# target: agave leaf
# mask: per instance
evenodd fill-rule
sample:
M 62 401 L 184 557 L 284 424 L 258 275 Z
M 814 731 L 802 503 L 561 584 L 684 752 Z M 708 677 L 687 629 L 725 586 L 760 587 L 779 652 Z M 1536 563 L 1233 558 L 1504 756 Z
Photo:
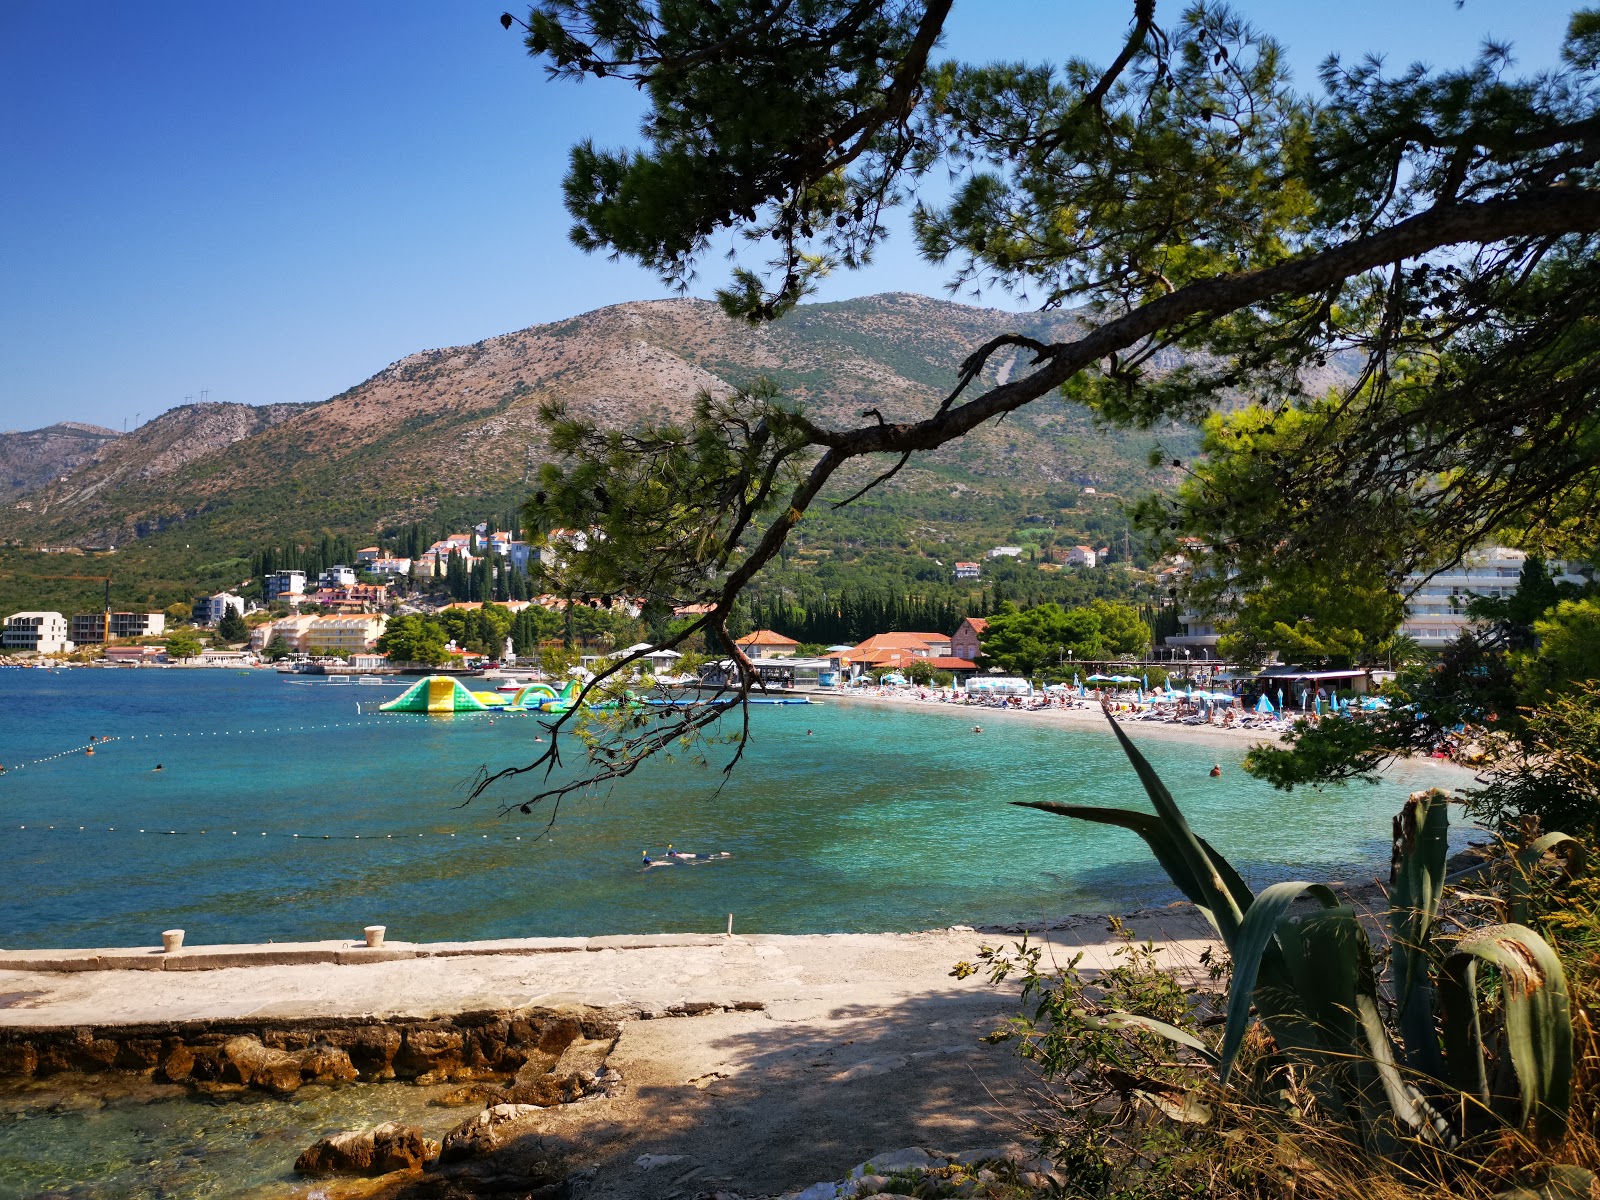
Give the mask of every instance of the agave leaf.
M 1134 810 L 1039 801 L 1035 802 L 1012 802 L 1019 806 L 1097 823 L 1117 826 L 1135 833 L 1145 842 L 1176 887 L 1202 911 L 1220 936 L 1222 932 L 1211 904 L 1212 894 L 1195 875 L 1164 821 L 1159 816 Z M 1234 895 L 1251 896 L 1248 887 L 1232 868 L 1202 839 L 1197 839 L 1202 849 L 1208 854 Z
M 1394 875 L 1390 898 L 1390 922 L 1395 951 L 1393 958 L 1397 996 L 1403 1008 L 1413 988 L 1427 980 L 1427 946 L 1442 898 L 1448 849 L 1448 801 L 1444 793 L 1436 789 L 1413 794 L 1395 820 L 1395 852 Z
M 1448 852 L 1448 797 L 1440 790 L 1414 793 L 1394 820 L 1395 851 L 1389 917 L 1391 932 L 1391 967 L 1398 1010 L 1398 1024 L 1408 1064 L 1438 1079 L 1446 1072 L 1434 1026 L 1434 994 L 1430 966 L 1430 946 L 1444 887 Z
M 1367 1053 L 1375 1070 L 1394 1117 L 1414 1135 L 1423 1140 L 1437 1144 L 1446 1144 L 1450 1141 L 1448 1125 L 1442 1117 L 1401 1074 L 1396 1062 L 1393 1042 L 1378 1010 L 1375 996 L 1358 992 L 1356 1000 L 1357 1017 L 1366 1042 Z
M 1370 1154 L 1386 1156 L 1395 1150 L 1393 1124 L 1389 1119 L 1389 1107 L 1357 1016 L 1357 996 L 1377 992 L 1370 938 L 1351 907 L 1345 905 L 1279 925 L 1279 937 L 1306 1027 L 1300 1044 L 1289 1045 L 1285 1039 L 1299 1032 L 1292 1027 L 1285 1034 L 1282 1020 L 1268 1024 L 1281 1047 L 1304 1058 L 1312 1067 L 1307 1081 L 1329 1112 L 1344 1112 Z
M 1244 914 L 1233 953 L 1234 974 L 1229 995 L 1224 1037 L 1219 1055 L 1219 1079 L 1225 1085 L 1247 1027 L 1263 957 L 1277 943 L 1277 929 L 1292 904 L 1300 895 L 1309 893 L 1329 908 L 1337 908 L 1342 903 L 1327 885 L 1301 882 L 1285 882 L 1269 886 L 1258 895 Z
M 1189 1091 L 1170 1093 L 1136 1088 L 1132 1094 L 1138 1099 L 1151 1105 L 1170 1119 L 1184 1124 L 1210 1124 L 1215 1118 L 1214 1111 L 1200 1099 L 1196 1093 Z
M 1075 1010 L 1074 1015 L 1088 1024 L 1112 1030 L 1127 1028 L 1141 1028 L 1195 1051 L 1208 1061 L 1214 1064 L 1218 1061 L 1216 1053 L 1203 1041 L 1191 1033 L 1179 1027 L 1158 1019 L 1119 1010 L 1103 1014 L 1093 1014 L 1083 1010 Z
M 1564 847 L 1566 851 L 1568 877 L 1580 875 L 1586 867 L 1585 847 L 1578 839 L 1561 832 L 1550 832 L 1516 851 L 1515 857 L 1516 869 L 1511 880 L 1509 910 L 1511 921 L 1526 924 L 1531 916 L 1531 900 L 1536 871 L 1545 855 Z
M 1225 942 L 1232 951 L 1245 907 L 1218 867 L 1217 862 L 1193 832 L 1182 812 L 1153 768 L 1107 711 L 1107 720 L 1157 812 L 1167 826 L 1177 849 L 1197 882 L 1207 894 L 1206 906 L 1214 910 L 1216 927 Z
M 1573 1039 L 1570 1001 L 1562 965 L 1554 950 L 1535 931 L 1514 923 L 1482 928 L 1462 938 L 1445 961 L 1445 977 L 1451 981 L 1447 1033 L 1465 1054 L 1475 1045 L 1481 1058 L 1481 1031 L 1477 1031 L 1476 971 L 1468 966 L 1475 959 L 1496 967 L 1501 973 L 1507 1037 L 1511 1060 L 1519 1085 L 1522 1122 L 1533 1116 L 1537 1130 L 1542 1136 L 1559 1137 L 1566 1130 L 1573 1065 Z M 1448 1030 L 1449 1022 L 1466 1022 L 1470 1012 L 1469 1034 Z M 1486 1098 L 1486 1085 L 1477 1093 Z

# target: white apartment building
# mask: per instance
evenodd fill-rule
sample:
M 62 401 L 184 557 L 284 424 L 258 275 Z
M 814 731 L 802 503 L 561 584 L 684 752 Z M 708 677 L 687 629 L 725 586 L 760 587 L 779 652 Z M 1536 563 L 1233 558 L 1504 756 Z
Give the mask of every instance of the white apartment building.
M 306 572 L 298 570 L 285 570 L 271 573 L 266 577 L 265 594 L 268 601 L 283 598 L 296 603 L 304 597 L 307 579 Z
M 1004 557 L 1019 558 L 1023 552 L 1022 546 L 996 546 L 987 551 L 986 558 L 995 559 Z
M 199 596 L 195 599 L 192 612 L 192 619 L 196 624 L 211 627 L 216 626 L 230 608 L 235 611 L 242 617 L 245 612 L 245 602 L 242 597 L 227 593 L 218 593 L 210 596 Z
M 1083 545 L 1076 545 L 1068 549 L 1066 556 L 1066 565 L 1092 568 L 1096 567 L 1097 555 L 1093 548 Z
M 292 616 L 259 626 L 251 632 L 251 648 L 259 652 L 274 640 L 280 640 L 296 653 L 327 652 L 349 653 L 370 650 L 386 628 L 388 617 L 380 614 L 353 614 L 321 616 Z
M 1400 632 L 1426 648 L 1439 649 L 1456 640 L 1473 623 L 1464 611 L 1468 596 L 1505 597 L 1516 591 L 1527 555 L 1521 551 L 1496 546 L 1470 553 L 1458 564 L 1430 576 L 1425 573 L 1414 573 L 1406 577 L 1403 586 L 1408 591 L 1414 588 Z M 1553 562 L 1549 566 L 1558 581 L 1580 584 L 1585 580 L 1560 563 Z
M 74 649 L 74 644 L 69 638 L 68 620 L 59 612 L 34 611 L 16 613 L 9 617 L 0 633 L 0 650 L 9 653 L 31 651 L 45 654 L 66 652 Z
M 317 585 L 319 589 L 327 589 L 354 586 L 357 581 L 357 574 L 355 570 L 345 565 L 332 565 L 318 575 Z

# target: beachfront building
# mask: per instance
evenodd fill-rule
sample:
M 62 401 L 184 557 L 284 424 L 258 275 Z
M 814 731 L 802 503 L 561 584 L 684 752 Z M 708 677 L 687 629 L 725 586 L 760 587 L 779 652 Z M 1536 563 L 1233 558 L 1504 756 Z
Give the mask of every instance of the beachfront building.
M 955 581 L 964 581 L 977 580 L 981 578 L 981 564 L 974 562 L 955 562 L 953 573 Z
M 161 663 L 167 662 L 169 657 L 164 646 L 156 645 L 129 645 L 125 646 L 108 646 L 102 655 L 106 661 L 117 664 L 134 665 Z
M 118 639 L 161 636 L 165 628 L 165 614 L 160 612 L 101 612 L 75 614 L 71 621 L 70 639 L 77 645 L 95 645 Z
M 736 640 L 736 644 L 749 659 L 791 658 L 795 655 L 799 642 L 770 630 L 757 630 Z
M 845 667 L 855 673 L 876 669 L 904 670 L 915 662 L 921 661 L 931 667 L 938 661 L 946 659 L 963 664 L 958 668 L 951 666 L 934 668 L 944 670 L 976 670 L 975 663 L 952 654 L 952 638 L 942 634 L 913 632 L 892 632 L 870 636 L 841 657 Z
M 1460 563 L 1430 575 L 1424 571 L 1406 576 L 1401 588 L 1411 593 L 1400 632 L 1425 648 L 1436 649 L 1449 645 L 1474 624 L 1464 611 L 1469 596 L 1504 597 L 1516 592 L 1527 556 L 1523 551 L 1494 546 L 1466 555 Z M 1558 581 L 1582 584 L 1586 580 L 1559 562 L 1548 564 Z
M 345 588 L 353 586 L 357 583 L 357 572 L 347 565 L 338 564 L 329 567 L 320 573 L 317 580 L 317 586 L 319 590 L 324 589 Z
M 981 637 L 988 624 L 987 619 L 969 617 L 964 619 L 950 639 L 949 653 L 956 657 L 975 662 L 981 657 Z
M 292 604 L 296 604 L 303 599 L 306 589 L 307 577 L 305 571 L 295 570 L 284 570 L 268 574 L 265 580 L 264 591 L 267 601 L 282 599 Z
M 16 613 L 9 617 L 0 633 L 0 650 L 7 653 L 30 652 L 49 654 L 71 651 L 75 644 L 70 640 L 68 622 L 62 613 L 47 611 L 26 611 Z
M 299 615 L 285 618 L 259 626 L 251 633 L 251 648 L 258 652 L 277 640 L 296 653 L 323 653 L 346 654 L 371 651 L 386 627 L 388 618 L 381 614 L 322 615 Z
M 233 609 L 242 617 L 245 612 L 245 602 L 242 597 L 228 593 L 218 593 L 208 596 L 197 596 L 194 602 L 191 617 L 195 624 L 212 628 L 218 624 L 229 609 Z

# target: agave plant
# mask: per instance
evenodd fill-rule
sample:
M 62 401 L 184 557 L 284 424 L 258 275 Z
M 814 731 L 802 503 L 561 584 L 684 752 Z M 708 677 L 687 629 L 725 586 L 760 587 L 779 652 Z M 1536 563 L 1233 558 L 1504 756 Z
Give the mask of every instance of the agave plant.
M 1194 831 L 1151 766 L 1113 720 L 1112 725 L 1156 812 L 1031 801 L 1025 807 L 1130 830 L 1143 839 L 1174 884 L 1205 914 L 1232 956 L 1234 970 L 1216 1066 L 1221 1084 L 1228 1084 L 1254 1011 L 1274 1039 L 1279 1060 L 1300 1072 L 1319 1102 L 1370 1152 L 1389 1158 L 1408 1141 L 1444 1147 L 1494 1121 L 1528 1124 L 1542 1137 L 1560 1137 L 1567 1127 L 1574 1036 L 1565 977 L 1557 954 L 1535 931 L 1516 922 L 1484 926 L 1452 940 L 1437 929 L 1447 858 L 1447 799 L 1438 791 L 1414 794 L 1395 821 L 1394 877 L 1389 917 L 1391 1029 L 1370 937 L 1354 911 L 1324 884 L 1286 881 L 1254 893 L 1226 860 Z M 1479 975 L 1486 966 L 1498 975 L 1503 1028 L 1485 1028 Z M 1535 858 L 1571 840 L 1549 834 L 1522 852 Z M 1303 896 L 1319 906 L 1308 916 L 1290 911 Z M 1512 1071 L 1490 1069 L 1508 1059 Z

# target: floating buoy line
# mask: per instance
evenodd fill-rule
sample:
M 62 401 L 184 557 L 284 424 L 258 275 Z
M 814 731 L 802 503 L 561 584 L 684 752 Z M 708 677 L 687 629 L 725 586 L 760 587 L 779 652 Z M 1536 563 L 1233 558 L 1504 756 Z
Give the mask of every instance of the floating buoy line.
M 181 740 L 251 736 L 278 733 L 319 732 L 355 728 L 376 722 L 389 723 L 416 719 L 414 714 L 400 713 L 360 712 L 359 719 L 303 725 L 266 725 L 256 728 L 213 731 L 176 731 L 96 737 L 89 742 L 41 757 L 9 763 L 0 763 L 0 777 L 30 767 L 88 754 L 112 743 L 135 743 L 145 741 L 177 742 Z M 515 713 L 498 710 L 453 713 L 452 720 L 494 719 L 498 717 L 541 715 L 527 712 Z
M 526 842 L 530 844 L 541 839 L 533 835 L 498 835 L 449 832 L 385 834 L 311 833 L 225 829 L 185 829 L 87 826 L 69 823 L 27 823 L 14 826 L 0 826 L 0 831 L 21 833 L 115 833 L 127 836 L 187 837 L 191 836 L 276 838 L 311 842 L 365 840 L 370 842 L 409 841 L 414 839 L 456 839 L 460 842 L 488 841 L 509 844 Z

